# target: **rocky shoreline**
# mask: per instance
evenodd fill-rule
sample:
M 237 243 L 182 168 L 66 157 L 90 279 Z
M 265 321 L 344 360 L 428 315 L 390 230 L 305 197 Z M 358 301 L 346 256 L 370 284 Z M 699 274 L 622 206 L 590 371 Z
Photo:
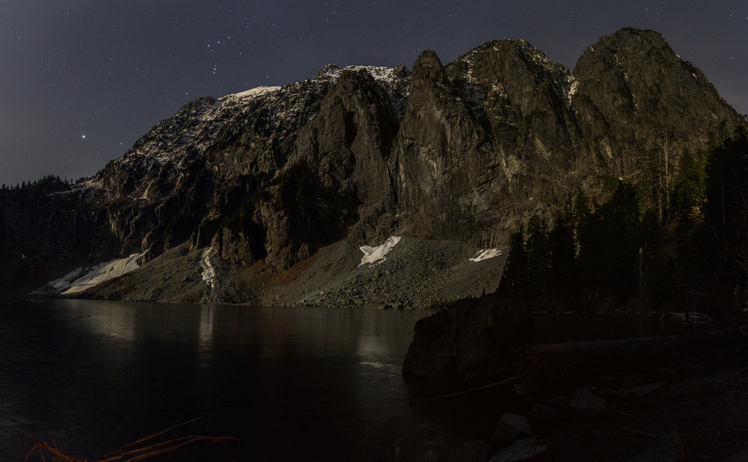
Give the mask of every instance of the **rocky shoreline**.
M 540 461 L 660 462 L 709 460 L 731 462 L 748 461 L 748 351 L 744 337 L 733 347 L 711 349 L 661 363 L 599 375 L 576 376 L 571 380 L 557 380 L 542 387 L 524 385 L 513 368 L 501 368 L 468 375 L 458 384 L 453 383 L 410 403 L 436 420 L 447 421 L 461 435 L 458 441 L 436 437 L 355 457 L 351 460 L 495 462 Z

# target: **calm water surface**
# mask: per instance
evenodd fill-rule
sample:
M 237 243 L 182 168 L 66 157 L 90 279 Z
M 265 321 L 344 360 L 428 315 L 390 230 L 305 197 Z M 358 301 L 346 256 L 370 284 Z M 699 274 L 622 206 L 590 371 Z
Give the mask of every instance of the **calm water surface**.
M 240 438 L 235 450 L 240 460 L 349 460 L 352 455 L 387 452 L 397 447 L 413 447 L 416 455 L 438 443 L 490 437 L 479 432 L 490 431 L 509 404 L 505 399 L 494 395 L 414 406 L 409 402 L 445 393 L 451 390 L 404 383 L 400 371 L 417 319 L 430 315 L 430 311 L 352 310 L 313 308 L 275 308 L 56 300 L 0 302 L 0 460 L 22 461 L 26 455 L 11 427 L 25 434 L 56 445 L 71 455 L 92 459 L 136 440 L 199 416 L 209 420 L 188 432 Z M 535 315 L 537 342 L 546 343 L 661 334 L 662 319 L 632 315 Z
M 431 312 L 208 306 L 56 300 L 0 303 L 0 459 L 23 460 L 24 453 L 10 427 L 56 445 L 74 456 L 92 458 L 196 416 L 211 417 L 199 430 L 214 435 L 239 437 L 239 453 L 254 460 L 335 460 L 371 448 L 397 445 L 399 441 L 441 431 L 428 425 L 431 418 L 408 404 L 419 394 L 407 386 L 400 373 L 403 358 L 412 339 L 414 323 Z

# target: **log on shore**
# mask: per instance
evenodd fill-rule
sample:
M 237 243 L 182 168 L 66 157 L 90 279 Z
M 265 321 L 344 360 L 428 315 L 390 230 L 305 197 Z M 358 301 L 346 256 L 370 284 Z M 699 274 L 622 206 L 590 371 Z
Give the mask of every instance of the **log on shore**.
M 585 377 L 599 375 L 667 363 L 672 360 L 697 355 L 721 348 L 732 349 L 745 340 L 736 329 L 726 328 L 707 332 L 697 332 L 678 335 L 655 337 L 647 337 L 600 341 L 534 345 L 527 346 L 519 355 L 516 367 L 519 382 L 529 386 L 540 387 L 547 387 Z

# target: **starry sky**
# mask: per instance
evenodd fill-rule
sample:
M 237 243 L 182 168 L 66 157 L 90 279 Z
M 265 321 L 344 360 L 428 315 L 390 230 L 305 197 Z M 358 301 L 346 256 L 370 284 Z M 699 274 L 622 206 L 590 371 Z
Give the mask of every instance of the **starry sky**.
M 14 184 L 51 174 L 72 179 L 92 175 L 113 159 L 121 156 L 159 120 L 172 116 L 184 104 L 200 96 L 221 96 L 264 85 L 279 85 L 313 77 L 325 64 L 395 66 L 402 63 L 410 69 L 423 49 L 433 48 L 445 64 L 491 39 L 526 39 L 549 57 L 572 69 L 587 46 L 625 26 L 662 32 L 675 52 L 704 71 L 721 95 L 743 115 L 748 111 L 748 1 L 658 0 L 570 0 L 563 3 L 541 0 L 374 0 L 0 0 L 0 183 Z

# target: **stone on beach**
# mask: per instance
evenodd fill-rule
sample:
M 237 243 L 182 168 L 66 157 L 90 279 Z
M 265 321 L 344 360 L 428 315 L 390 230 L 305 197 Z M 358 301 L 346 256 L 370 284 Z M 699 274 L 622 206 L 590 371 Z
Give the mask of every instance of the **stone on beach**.
M 547 446 L 539 440 L 535 438 L 530 438 L 521 440 L 508 447 L 501 450 L 492 456 L 489 462 L 527 462 L 539 460 L 547 453 Z
M 680 439 L 679 433 L 675 430 L 670 430 L 653 442 L 649 448 L 638 455 L 625 461 L 628 462 L 680 462 L 688 460 L 685 455 L 683 446 Z
M 528 413 L 527 419 L 532 426 L 542 427 L 551 425 L 563 420 L 565 418 L 553 409 L 539 404 L 536 404 Z
M 588 389 L 584 388 L 579 390 L 566 408 L 565 412 L 569 415 L 583 421 L 591 421 L 600 420 L 605 415 L 608 404 L 606 400 L 597 396 Z
M 671 397 L 670 388 L 667 382 L 657 382 L 632 388 L 630 390 L 632 396 L 639 405 L 650 406 L 661 403 Z
M 516 414 L 504 414 L 497 425 L 491 440 L 503 443 L 510 444 L 515 442 L 520 439 L 525 438 L 532 437 L 533 434 L 527 417 Z

